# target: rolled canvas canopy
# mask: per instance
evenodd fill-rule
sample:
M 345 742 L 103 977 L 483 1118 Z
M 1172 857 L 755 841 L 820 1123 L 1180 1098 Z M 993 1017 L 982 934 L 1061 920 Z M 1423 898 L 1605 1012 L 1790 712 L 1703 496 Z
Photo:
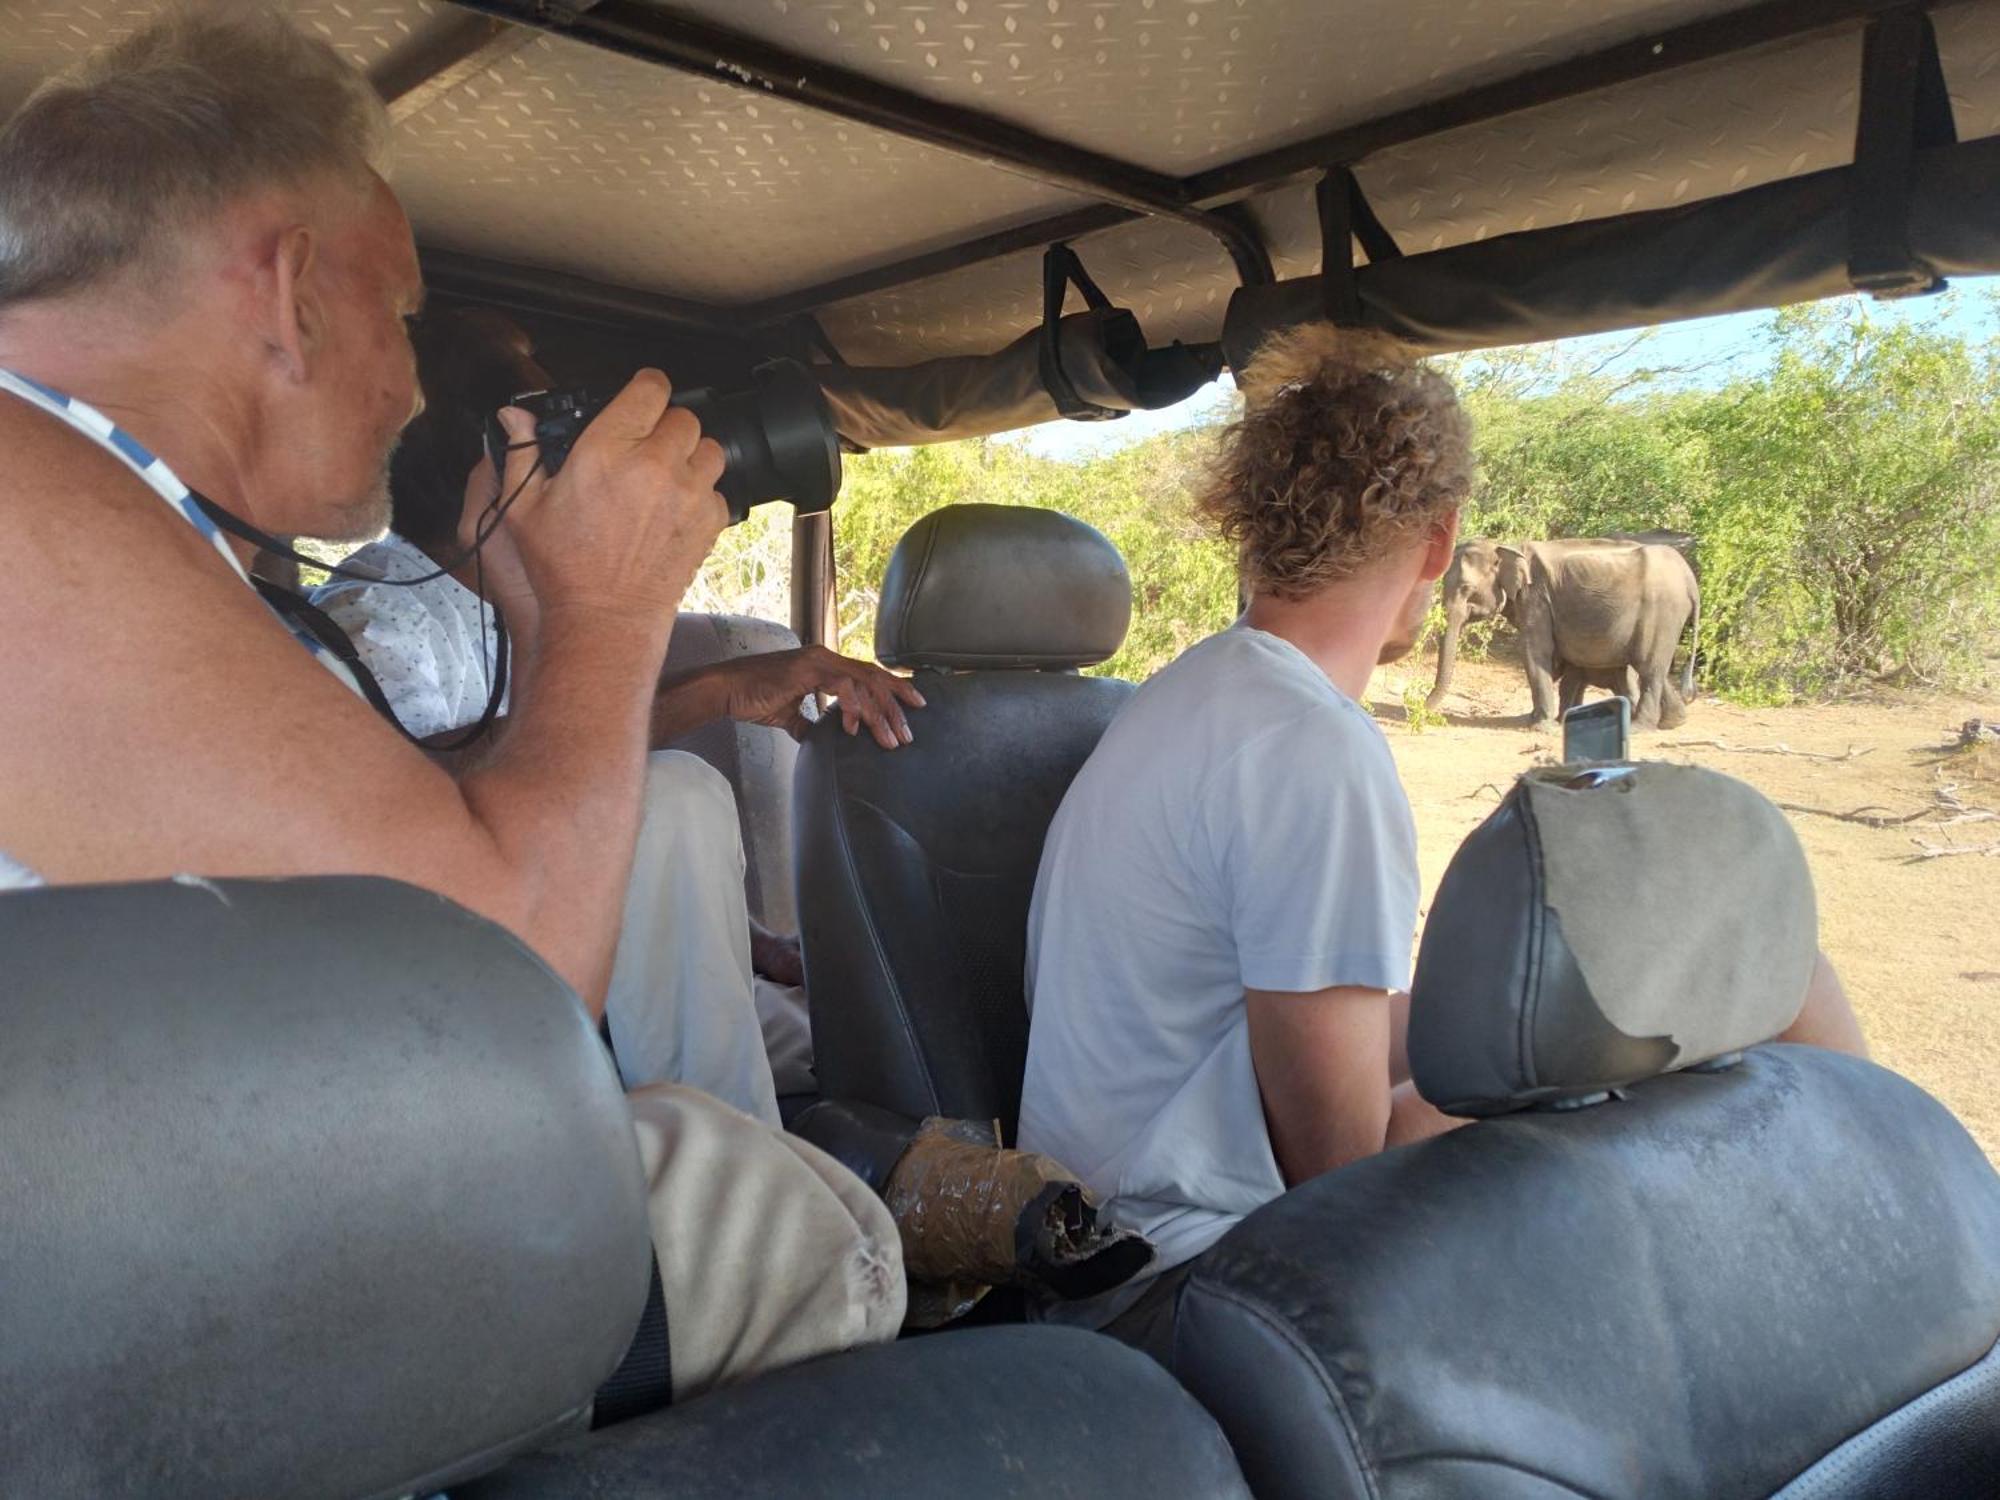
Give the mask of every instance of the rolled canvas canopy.
M 1042 377 L 1039 328 L 991 355 L 950 356 L 908 367 L 814 366 L 842 438 L 859 447 L 911 445 L 992 434 L 1051 420 L 1062 414 Z M 1058 326 L 1065 373 L 1085 399 L 1109 413 L 1156 409 L 1176 403 L 1221 374 L 1223 359 L 1218 345 L 1149 349 L 1133 315 L 1121 309 L 1067 315 Z
M 1544 229 L 1360 267 L 1355 274 L 1364 324 L 1439 353 L 1502 346 L 1813 300 L 1849 291 L 1853 169 L 1841 167 L 1681 207 Z M 1919 153 L 1910 185 L 1908 230 L 1911 250 L 1946 277 L 2000 273 L 2000 137 Z M 1240 367 L 1275 329 L 1322 317 L 1326 291 L 1319 276 L 1237 291 L 1227 312 L 1223 341 L 1230 365 Z

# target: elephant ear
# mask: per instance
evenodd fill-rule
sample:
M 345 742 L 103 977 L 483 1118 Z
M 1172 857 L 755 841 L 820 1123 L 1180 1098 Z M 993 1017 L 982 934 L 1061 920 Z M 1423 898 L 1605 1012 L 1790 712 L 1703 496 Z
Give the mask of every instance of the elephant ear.
M 1500 590 L 1504 598 L 1512 596 L 1520 590 L 1506 587 L 1506 581 L 1511 575 L 1517 579 L 1522 589 L 1533 581 L 1532 553 L 1525 546 L 1516 546 L 1501 544 L 1496 549 L 1500 565 Z

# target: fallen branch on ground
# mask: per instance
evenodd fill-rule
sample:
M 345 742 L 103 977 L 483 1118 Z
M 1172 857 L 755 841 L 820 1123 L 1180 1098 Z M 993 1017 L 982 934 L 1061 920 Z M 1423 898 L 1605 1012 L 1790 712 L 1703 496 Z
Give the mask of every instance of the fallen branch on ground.
M 1908 824 L 1933 815 L 1938 809 L 1929 806 L 1904 815 L 1893 815 L 1878 807 L 1866 806 L 1847 812 L 1779 801 L 1776 805 L 1783 811 L 1823 817 L 1877 829 L 1891 828 Z
M 1794 749 L 1783 742 L 1768 746 L 1749 746 L 1737 745 L 1718 739 L 1670 742 L 1662 747 L 1669 749 L 1685 749 L 1711 747 L 1728 753 L 1747 754 L 1781 755 L 1830 762 L 1844 762 L 1872 753 L 1874 746 L 1859 747 L 1851 745 L 1845 753 L 1839 754 Z
M 1912 863 L 1941 858 L 1965 855 L 1969 856 L 2000 857 L 2000 841 L 1982 845 L 1943 846 L 1927 844 L 1923 840 L 1913 838 L 1912 842 L 1917 846 L 1920 852 L 1909 859 Z
M 1960 796 L 1957 784 L 1936 786 L 1933 795 L 1933 804 L 1906 814 L 1895 814 L 1878 805 L 1865 805 L 1846 812 L 1807 805 L 1779 802 L 1775 804 L 1784 811 L 1822 817 L 1876 829 L 1885 829 L 1904 826 L 1927 819 L 1936 819 L 1934 826 L 1941 829 L 1967 823 L 2000 821 L 2000 811 L 1967 805 Z

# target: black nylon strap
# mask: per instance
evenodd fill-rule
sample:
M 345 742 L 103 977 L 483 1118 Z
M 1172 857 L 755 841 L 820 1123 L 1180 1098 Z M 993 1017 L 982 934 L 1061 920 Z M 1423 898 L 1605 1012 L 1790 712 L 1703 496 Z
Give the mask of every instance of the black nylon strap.
M 1914 7 L 1881 16 L 1869 25 L 1864 38 L 1860 106 L 1850 204 L 1849 281 L 1857 289 L 1885 299 L 1941 291 L 1945 284 L 1934 268 L 1910 251 L 1908 224 L 1910 193 L 1916 151 L 1956 143 L 1956 129 L 1931 19 L 1921 7 Z
M 623 1361 L 596 1394 L 591 1421 L 593 1430 L 672 1405 L 671 1359 L 663 1289 L 656 1252 L 652 1262 L 649 1292 L 638 1328 Z
M 1350 167 L 1343 165 L 1328 170 L 1316 185 L 1315 194 L 1322 239 L 1322 278 L 1324 315 L 1339 326 L 1359 326 L 1364 318 L 1353 251 L 1358 238 L 1371 264 L 1401 258 L 1402 251 L 1370 205 Z
M 1089 275 L 1073 250 L 1065 242 L 1051 245 L 1045 253 L 1043 269 L 1043 313 L 1038 353 L 1039 377 L 1061 415 L 1072 420 L 1095 421 L 1118 419 L 1127 413 L 1095 404 L 1082 396 L 1061 365 L 1060 325 L 1069 287 L 1074 284 L 1092 311 L 1105 311 L 1113 305 Z

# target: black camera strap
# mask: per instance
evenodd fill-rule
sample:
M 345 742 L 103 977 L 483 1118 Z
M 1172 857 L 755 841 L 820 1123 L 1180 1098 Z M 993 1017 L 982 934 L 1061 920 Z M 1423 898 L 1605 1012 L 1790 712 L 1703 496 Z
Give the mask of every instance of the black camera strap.
M 395 715 L 373 674 L 362 663 L 350 640 L 331 618 L 295 593 L 264 580 L 251 579 L 270 607 L 289 623 L 311 635 L 348 668 L 370 704 L 413 743 L 427 750 L 449 753 L 465 749 L 490 732 L 506 693 L 510 658 L 510 639 L 501 610 L 484 597 L 483 576 L 474 592 L 479 599 L 483 623 L 485 610 L 493 610 L 495 649 L 488 700 L 480 718 L 455 740 L 432 744 L 411 733 Z M 510 494 L 497 494 L 481 516 L 473 541 L 453 560 L 413 579 L 390 579 L 310 557 L 238 517 L 199 492 L 189 489 L 189 499 L 216 528 L 273 554 L 338 577 L 375 585 L 410 587 L 444 578 L 470 560 L 477 571 L 485 544 L 542 464 L 540 456 Z M 512 444 L 503 452 L 535 444 Z
M 510 496 L 496 499 L 483 514 L 473 542 L 461 550 L 455 558 L 416 578 L 389 581 L 300 553 L 285 542 L 239 518 L 198 491 L 189 490 L 189 499 L 215 527 L 262 550 L 304 566 L 325 572 L 330 576 L 407 588 L 444 577 L 465 564 L 474 561 L 508 509 L 540 466 L 539 461 Z M 510 448 L 534 445 L 517 443 Z

